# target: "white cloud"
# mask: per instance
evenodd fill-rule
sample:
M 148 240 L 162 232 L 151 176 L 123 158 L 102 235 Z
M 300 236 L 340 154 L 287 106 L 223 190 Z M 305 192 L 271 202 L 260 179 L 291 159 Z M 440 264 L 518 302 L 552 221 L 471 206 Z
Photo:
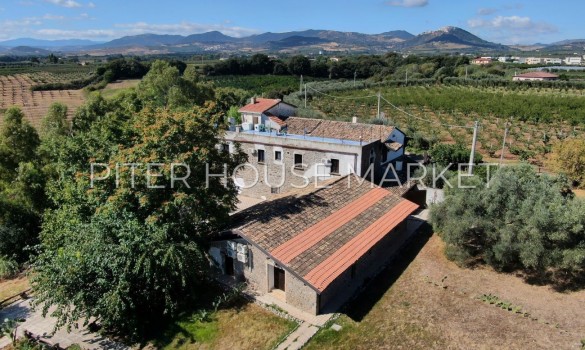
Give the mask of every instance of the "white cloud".
M 483 31 L 489 40 L 502 42 L 510 44 L 527 43 L 532 43 L 543 39 L 543 36 L 558 32 L 558 29 L 553 25 L 546 22 L 535 21 L 529 17 L 515 16 L 498 16 L 491 18 L 473 18 L 468 21 L 468 26 L 473 29 Z
M 395 1 L 390 1 L 386 3 L 391 6 L 402 7 L 410 8 L 415 7 L 423 7 L 428 5 L 429 1 L 427 0 L 393 0 Z
M 73 0 L 45 0 L 46 2 L 59 6 L 69 8 L 73 8 L 79 7 L 83 6 L 79 3 Z
M 43 19 L 48 20 L 65 20 L 66 18 L 66 17 L 61 15 L 45 14 L 43 17 Z
M 483 16 L 487 16 L 495 13 L 498 12 L 498 9 L 494 8 L 480 8 L 478 11 L 478 15 Z
M 87 5 L 87 7 L 91 8 L 95 8 L 96 6 L 93 2 L 89 2 Z
M 467 24 L 472 28 L 484 28 L 502 30 L 528 30 L 543 33 L 556 31 L 556 27 L 545 22 L 535 22 L 530 17 L 512 16 L 497 16 L 491 19 L 470 19 Z

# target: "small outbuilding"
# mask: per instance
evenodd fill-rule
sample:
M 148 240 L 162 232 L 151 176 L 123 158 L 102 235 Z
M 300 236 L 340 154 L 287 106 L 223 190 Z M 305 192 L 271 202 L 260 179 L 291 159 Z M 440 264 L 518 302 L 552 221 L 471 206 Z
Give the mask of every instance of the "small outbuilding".
M 305 189 L 249 208 L 232 216 L 232 224 L 214 240 L 210 249 L 210 255 L 220 277 L 247 282 L 248 286 L 260 295 L 270 293 L 295 308 L 314 315 L 334 311 L 357 292 L 367 281 L 377 275 L 409 237 L 408 218 L 417 210 L 418 205 L 386 189 L 360 178 L 350 175 L 323 184 L 318 188 Z

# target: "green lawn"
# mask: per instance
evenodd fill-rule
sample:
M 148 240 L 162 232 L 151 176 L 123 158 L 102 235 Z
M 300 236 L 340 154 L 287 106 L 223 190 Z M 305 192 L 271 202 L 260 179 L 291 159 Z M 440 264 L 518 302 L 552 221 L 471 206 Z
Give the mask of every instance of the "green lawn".
M 155 347 L 161 349 L 180 349 L 184 350 L 199 349 L 271 349 L 278 343 L 297 325 L 293 322 L 279 317 L 254 304 L 246 304 L 242 306 L 221 310 L 214 314 L 209 322 L 196 321 L 193 316 L 187 316 L 171 325 L 162 336 L 152 342 Z

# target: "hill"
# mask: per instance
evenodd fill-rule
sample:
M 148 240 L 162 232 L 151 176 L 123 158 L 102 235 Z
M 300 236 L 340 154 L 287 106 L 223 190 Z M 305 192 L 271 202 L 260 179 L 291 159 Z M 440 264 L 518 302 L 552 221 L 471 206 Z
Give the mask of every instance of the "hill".
M 507 46 L 486 41 L 476 36 L 469 32 L 457 27 L 445 27 L 438 30 L 423 33 L 403 42 L 401 48 L 412 50 L 461 50 L 478 49 L 501 50 L 511 50 Z
M 415 35 L 403 30 L 397 30 L 374 34 L 328 30 L 309 30 L 278 33 L 267 32 L 240 38 L 232 37 L 216 31 L 186 36 L 176 35 L 144 34 L 119 38 L 105 43 L 100 43 L 84 40 L 64 40 L 51 42 L 33 39 L 19 39 L 1 43 L 0 46 L 26 42 L 38 45 L 25 45 L 42 49 L 59 47 L 63 51 L 114 53 L 125 53 L 130 49 L 134 52 L 148 53 L 207 52 L 285 52 L 315 50 L 369 53 L 379 53 L 391 51 L 429 51 L 433 52 L 448 51 L 476 52 L 493 51 L 515 51 L 513 48 L 484 40 L 463 29 L 455 27 L 446 27 L 439 30 Z

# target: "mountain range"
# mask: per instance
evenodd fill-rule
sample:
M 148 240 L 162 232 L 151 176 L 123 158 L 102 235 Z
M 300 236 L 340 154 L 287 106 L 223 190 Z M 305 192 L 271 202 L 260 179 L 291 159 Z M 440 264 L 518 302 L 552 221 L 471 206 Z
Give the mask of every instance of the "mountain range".
M 240 38 L 232 37 L 216 31 L 185 36 L 179 35 L 144 34 L 124 37 L 107 42 L 98 42 L 86 40 L 57 40 L 53 41 L 25 38 L 0 42 L 0 54 L 36 54 L 45 50 L 67 52 L 105 54 L 130 52 L 135 53 L 168 53 L 183 52 L 187 53 L 208 52 L 296 52 L 325 51 L 377 53 L 390 51 L 409 52 L 437 52 L 450 51 L 478 53 L 489 52 L 514 52 L 516 48 L 484 40 L 465 30 L 455 27 L 446 27 L 438 30 L 426 32 L 417 35 L 401 30 L 390 31 L 378 34 L 368 34 L 327 30 L 309 30 L 280 33 L 268 32 Z M 572 50 L 585 47 L 585 40 L 569 40 L 550 44 L 551 50 L 562 49 Z M 550 47 L 544 44 L 543 49 Z

